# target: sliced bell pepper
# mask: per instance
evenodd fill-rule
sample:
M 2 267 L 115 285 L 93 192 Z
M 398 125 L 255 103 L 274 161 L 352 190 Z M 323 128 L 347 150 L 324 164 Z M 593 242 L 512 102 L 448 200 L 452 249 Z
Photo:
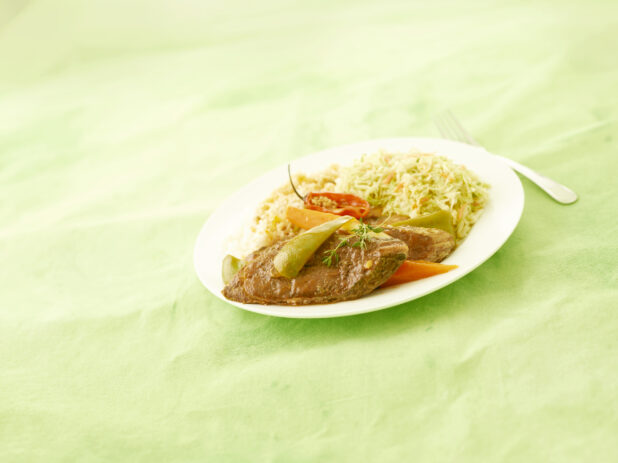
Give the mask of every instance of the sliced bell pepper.
M 414 226 L 428 228 L 435 228 L 443 230 L 454 236 L 455 232 L 453 226 L 451 213 L 445 210 L 439 210 L 437 212 L 396 222 L 390 225 L 394 227 L 403 226 Z
M 280 275 L 288 278 L 292 278 L 296 277 L 306 263 L 323 243 L 334 233 L 346 223 L 354 219 L 348 216 L 339 217 L 300 233 L 286 242 L 275 256 L 273 263 L 275 268 Z
M 228 254 L 224 258 L 222 264 L 222 277 L 223 283 L 227 285 L 241 268 L 245 264 L 242 260 Z

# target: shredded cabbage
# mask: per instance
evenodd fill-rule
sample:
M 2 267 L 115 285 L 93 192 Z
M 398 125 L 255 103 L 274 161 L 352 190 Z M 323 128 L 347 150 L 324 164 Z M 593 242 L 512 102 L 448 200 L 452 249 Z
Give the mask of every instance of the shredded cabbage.
M 451 214 L 457 241 L 461 241 L 468 233 L 481 214 L 488 200 L 488 185 L 480 181 L 477 176 L 462 165 L 458 165 L 444 157 L 426 153 L 389 153 L 381 151 L 370 155 L 364 155 L 350 167 L 342 168 L 336 183 L 336 191 L 352 193 L 364 198 L 374 207 L 381 207 L 384 214 L 398 214 L 414 217 L 435 212 L 441 209 L 448 210 Z

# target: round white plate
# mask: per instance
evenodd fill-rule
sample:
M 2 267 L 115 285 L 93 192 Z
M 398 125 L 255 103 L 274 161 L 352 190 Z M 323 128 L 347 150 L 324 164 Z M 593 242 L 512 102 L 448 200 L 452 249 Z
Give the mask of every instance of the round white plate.
M 222 296 L 221 262 L 226 252 L 226 242 L 229 236 L 235 234 L 253 215 L 259 203 L 267 197 L 273 189 L 287 182 L 287 166 L 283 165 L 261 176 L 224 201 L 205 223 L 198 236 L 194 251 L 194 265 L 200 281 L 216 296 L 230 304 L 249 311 L 275 316 L 297 318 L 319 318 L 345 316 L 379 310 L 415 299 L 437 290 L 457 280 L 473 270 L 493 255 L 509 237 L 515 228 L 523 211 L 524 195 L 520 181 L 513 171 L 500 159 L 483 149 L 456 142 L 439 139 L 421 138 L 392 138 L 367 141 L 328 149 L 293 161 L 294 171 L 308 173 L 319 171 L 334 163 L 348 165 L 363 154 L 376 152 L 381 149 L 392 152 L 407 152 L 413 149 L 442 155 L 468 167 L 490 186 L 490 200 L 484 212 L 467 237 L 460 245 L 443 263 L 456 264 L 458 268 L 447 273 L 385 289 L 379 289 L 364 297 L 355 300 L 323 305 L 293 306 L 246 304 L 229 301 Z

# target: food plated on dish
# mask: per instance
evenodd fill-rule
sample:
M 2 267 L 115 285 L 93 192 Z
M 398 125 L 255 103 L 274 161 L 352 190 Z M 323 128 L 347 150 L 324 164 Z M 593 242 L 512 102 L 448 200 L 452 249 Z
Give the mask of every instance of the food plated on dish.
M 480 180 L 472 171 L 444 156 L 417 150 L 401 152 L 381 150 L 358 157 L 350 166 L 334 164 L 317 173 L 289 175 L 289 181 L 274 191 L 262 201 L 250 223 L 228 245 L 229 252 L 222 260 L 223 295 L 229 300 L 244 304 L 308 305 L 332 303 L 362 298 L 379 288 L 399 285 L 445 273 L 458 267 L 441 263 L 463 242 L 481 215 L 489 199 L 488 184 Z
M 209 214 L 196 238 L 193 256 L 195 270 L 200 282 L 218 299 L 246 311 L 272 316 L 294 318 L 324 318 L 354 315 L 388 308 L 417 299 L 458 281 L 484 263 L 510 238 L 518 223 L 524 208 L 524 194 L 521 182 L 515 173 L 500 158 L 481 148 L 443 139 L 411 137 L 373 139 L 341 146 L 331 147 L 293 160 L 291 164 L 294 182 L 301 195 L 327 190 L 345 192 L 335 188 L 337 178 L 331 178 L 332 185 L 312 185 L 306 183 L 321 176 L 333 164 L 343 167 L 352 166 L 366 153 L 408 153 L 412 152 L 429 153 L 445 158 L 473 172 L 483 184 L 490 185 L 484 205 L 468 224 L 475 222 L 466 234 L 465 225 L 458 225 L 465 238 L 457 236 L 455 249 L 439 264 L 458 266 L 448 272 L 406 283 L 376 289 L 365 296 L 339 302 L 304 305 L 245 303 L 225 298 L 223 294 L 222 262 L 228 254 L 246 262 L 248 256 L 262 247 L 272 245 L 280 233 L 289 230 L 289 239 L 301 230 L 294 231 L 287 218 L 269 229 L 269 220 L 256 221 L 256 216 L 266 218 L 270 212 L 281 219 L 286 218 L 288 205 L 309 213 L 304 206 L 304 202 L 295 195 L 289 183 L 288 162 L 283 162 L 258 176 L 224 199 L 220 198 L 221 192 L 211 192 L 207 201 L 217 200 L 217 206 Z M 417 216 L 428 216 L 427 201 L 423 201 L 424 207 Z M 457 292 L 446 292 L 439 301 L 449 300 Z M 362 198 L 367 198 L 363 191 L 355 193 Z M 285 201 L 276 200 L 282 195 Z M 385 210 L 386 215 L 395 213 Z M 466 217 L 462 209 L 462 220 Z

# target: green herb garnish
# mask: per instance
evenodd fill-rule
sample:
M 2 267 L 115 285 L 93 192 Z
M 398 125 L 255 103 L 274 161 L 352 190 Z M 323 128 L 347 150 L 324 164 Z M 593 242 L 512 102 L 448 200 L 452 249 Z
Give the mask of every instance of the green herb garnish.
M 348 238 L 339 238 L 340 240 L 335 248 L 324 252 L 325 256 L 322 260 L 323 263 L 329 267 L 336 266 L 339 262 L 339 256 L 337 252 L 339 249 L 349 244 Z
M 374 227 L 368 224 L 366 224 L 360 219 L 358 227 L 352 230 L 352 233 L 358 237 L 358 241 L 351 246 L 355 247 L 359 247 L 362 249 L 366 249 L 366 243 L 370 236 L 370 232 L 376 233 L 380 233 L 384 231 L 384 228 L 380 227 Z
M 358 227 L 352 230 L 353 235 L 358 236 L 358 240 L 350 246 L 357 247 L 365 250 L 367 246 L 367 241 L 370 237 L 370 233 L 381 233 L 385 229 L 381 227 L 374 227 L 368 224 L 366 224 L 360 219 Z M 336 247 L 330 250 L 324 252 L 325 256 L 323 257 L 322 262 L 329 267 L 336 266 L 339 262 L 339 255 L 337 251 L 342 247 L 350 245 L 349 238 L 339 238 L 340 240 Z

